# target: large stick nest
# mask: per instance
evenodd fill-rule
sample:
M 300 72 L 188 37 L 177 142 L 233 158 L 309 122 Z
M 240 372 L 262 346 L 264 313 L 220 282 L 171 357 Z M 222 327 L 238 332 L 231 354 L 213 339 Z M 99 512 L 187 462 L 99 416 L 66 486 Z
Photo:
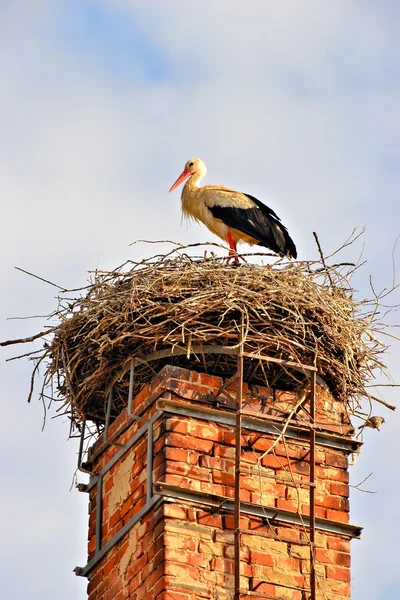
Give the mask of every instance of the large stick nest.
M 261 265 L 244 262 L 235 268 L 219 258 L 189 257 L 184 250 L 175 251 L 165 256 L 159 256 L 137 263 L 130 262 L 112 272 L 95 272 L 90 283 L 76 299 L 61 299 L 57 313 L 58 322 L 38 362 L 45 362 L 44 387 L 55 383 L 58 397 L 75 423 L 87 418 L 101 424 L 104 420 L 107 394 L 113 384 L 112 417 L 116 416 L 127 404 L 130 365 L 132 357 L 143 359 L 135 367 L 134 394 L 166 364 L 174 364 L 228 378 L 236 372 L 236 355 L 201 353 L 195 349 L 200 345 L 237 346 L 240 327 L 244 331 L 244 351 L 317 367 L 320 381 L 353 412 L 363 398 L 369 398 L 367 387 L 376 368 L 382 369 L 381 356 L 386 347 L 375 338 L 376 299 L 356 303 L 348 278 L 352 268 L 347 266 L 326 267 L 325 263 L 289 262 L 278 261 L 275 265 Z M 284 389 L 296 389 L 305 383 L 304 371 L 254 359 L 245 359 L 244 370 L 246 382 Z M 183 349 L 184 354 L 167 356 L 159 351 L 173 352 Z

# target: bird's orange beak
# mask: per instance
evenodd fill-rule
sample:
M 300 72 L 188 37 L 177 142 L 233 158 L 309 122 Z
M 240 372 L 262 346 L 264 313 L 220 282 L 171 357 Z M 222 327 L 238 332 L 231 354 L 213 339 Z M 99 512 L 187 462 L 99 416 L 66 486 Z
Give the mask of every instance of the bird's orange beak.
M 174 183 L 169 190 L 169 192 L 171 192 L 175 189 L 186 179 L 191 175 L 190 171 L 187 169 L 185 169 Z

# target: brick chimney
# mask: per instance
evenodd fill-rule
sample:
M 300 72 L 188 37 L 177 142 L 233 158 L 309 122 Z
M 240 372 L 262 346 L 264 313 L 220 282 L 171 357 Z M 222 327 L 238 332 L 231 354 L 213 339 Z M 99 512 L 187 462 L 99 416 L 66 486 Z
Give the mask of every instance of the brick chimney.
M 89 494 L 88 564 L 75 570 L 77 574 L 88 577 L 88 600 L 172 600 L 229 599 L 346 600 L 350 598 L 350 540 L 360 536 L 361 528 L 349 524 L 348 455 L 358 449 L 344 406 L 317 385 L 303 400 L 296 393 L 243 384 L 240 416 L 238 412 L 238 381 L 224 382 L 222 378 L 166 365 L 118 417 L 106 427 L 104 433 L 94 444 L 81 468 L 91 473 L 89 484 L 78 487 Z

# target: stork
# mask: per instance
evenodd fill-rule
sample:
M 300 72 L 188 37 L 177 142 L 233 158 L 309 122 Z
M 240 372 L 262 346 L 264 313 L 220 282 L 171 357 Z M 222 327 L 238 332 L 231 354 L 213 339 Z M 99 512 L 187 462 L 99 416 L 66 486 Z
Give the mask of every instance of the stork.
M 228 243 L 230 249 L 227 264 L 232 257 L 238 263 L 237 242 L 243 242 L 252 245 L 264 246 L 279 255 L 291 258 L 297 258 L 296 248 L 286 228 L 273 210 L 251 195 L 239 192 L 221 185 L 207 185 L 199 188 L 200 183 L 207 171 L 204 162 L 198 158 L 188 159 L 185 165 L 184 170 L 169 190 L 170 193 L 188 178 L 181 195 L 183 216 L 202 222 L 213 233 Z

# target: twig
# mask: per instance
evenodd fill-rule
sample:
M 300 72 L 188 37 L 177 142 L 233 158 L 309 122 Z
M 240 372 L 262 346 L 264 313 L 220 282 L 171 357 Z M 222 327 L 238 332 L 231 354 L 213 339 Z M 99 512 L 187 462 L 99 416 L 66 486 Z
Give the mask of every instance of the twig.
M 364 493 L 375 494 L 376 494 L 376 492 L 368 490 L 362 489 L 360 486 L 368 480 L 373 474 L 373 472 L 372 472 L 367 476 L 360 482 L 356 485 L 349 485 L 350 488 L 356 489 Z
M 60 286 L 46 279 L 27 271 L 19 267 L 14 267 L 15 269 L 20 271 L 24 273 L 37 279 L 47 283 L 55 287 L 64 292 L 67 291 L 66 288 Z
M 400 387 L 400 384 L 374 384 L 370 385 L 366 385 L 366 388 L 386 387 Z
M 6 359 L 6 362 L 8 362 L 19 359 L 27 357 L 43 352 L 43 349 L 38 349 L 40 350 L 33 351 L 17 356 L 16 356 Z
M 373 400 L 381 404 L 387 408 L 393 411 L 397 410 L 396 409 L 396 406 L 392 405 L 377 397 L 369 394 L 367 395 Z
M 354 228 L 352 232 L 346 241 L 336 250 L 325 258 L 329 259 L 331 258 L 340 252 L 345 248 L 351 245 L 360 237 L 365 233 L 366 229 L 365 225 L 358 234 L 356 234 L 357 228 Z
M 0 342 L 0 347 L 4 347 L 10 345 L 26 343 L 32 342 L 39 338 L 40 338 L 51 333 L 56 330 L 58 326 L 53 327 L 32 336 L 24 338 L 9 340 L 2 342 Z
M 326 264 L 324 256 L 320 244 L 317 233 L 313 231 L 313 235 L 315 239 L 317 246 L 321 259 L 321 261 L 327 274 L 329 280 L 331 285 L 333 286 L 334 284 L 331 276 Z
M 20 317 L 18 316 L 12 317 L 8 317 L 7 320 L 24 320 L 40 318 L 44 318 L 48 319 L 49 315 L 33 315 L 31 316 Z

